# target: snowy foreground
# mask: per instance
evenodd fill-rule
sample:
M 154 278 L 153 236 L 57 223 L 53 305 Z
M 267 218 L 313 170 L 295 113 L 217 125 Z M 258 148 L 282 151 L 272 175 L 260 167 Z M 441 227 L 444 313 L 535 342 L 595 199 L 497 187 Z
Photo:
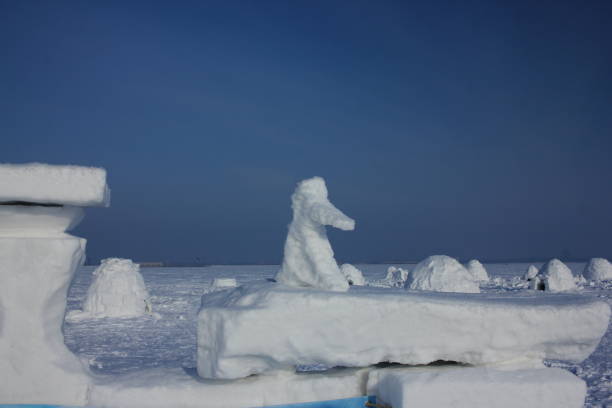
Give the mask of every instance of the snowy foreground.
M 113 398 L 122 400 L 124 406 L 131 406 L 125 401 L 134 401 L 133 407 L 138 405 L 138 399 L 173 398 L 177 404 L 190 386 L 184 382 L 185 377 L 191 377 L 200 384 L 206 384 L 206 380 L 196 380 L 196 320 L 202 294 L 212 291 L 214 278 L 235 278 L 239 284 L 262 280 L 275 276 L 279 266 L 214 266 L 203 268 L 141 268 L 149 294 L 153 313 L 136 318 L 70 319 L 64 324 L 65 340 L 69 348 L 87 362 L 99 380 L 95 397 L 101 404 L 113 405 Z M 263 383 L 252 378 L 241 380 L 243 395 L 233 395 L 234 400 L 242 399 L 245 407 L 284 402 L 275 387 L 282 389 L 283 381 L 289 381 L 293 384 L 291 392 L 297 395 L 317 395 L 317 390 L 330 386 L 344 390 L 348 396 L 357 391 L 363 369 L 334 370 L 333 376 L 319 376 L 315 374 L 290 374 L 285 372 L 270 377 Z M 547 361 L 547 366 L 567 368 L 588 384 L 587 407 L 601 407 L 612 404 L 612 335 L 609 328 L 599 346 L 588 359 L 579 364 L 562 363 L 554 360 Z M 529 264 L 486 264 L 491 282 L 481 284 L 481 292 L 521 297 L 527 292 L 527 283 L 521 279 Z M 80 310 L 92 277 L 93 267 L 85 267 L 78 271 L 69 293 L 68 311 Z M 577 295 L 590 298 L 597 298 L 612 303 L 612 284 L 604 282 L 579 288 Z M 382 286 L 388 265 L 358 265 L 369 285 Z M 213 390 L 220 395 L 208 395 L 203 387 L 200 397 L 204 400 L 222 398 L 228 391 L 217 381 Z M 166 385 L 139 395 L 138 389 L 145 390 L 152 382 Z M 575 274 L 583 270 L 584 264 L 567 264 Z M 302 366 L 302 371 L 314 371 L 328 369 L 322 366 Z M 126 385 L 123 390 L 115 385 L 119 378 Z M 440 377 L 440 381 L 453 376 L 452 372 Z M 253 396 L 259 394 L 259 400 L 253 400 Z M 264 387 L 267 395 L 260 394 Z M 401 266 L 410 269 L 415 265 Z M 238 390 L 232 386 L 232 393 Z

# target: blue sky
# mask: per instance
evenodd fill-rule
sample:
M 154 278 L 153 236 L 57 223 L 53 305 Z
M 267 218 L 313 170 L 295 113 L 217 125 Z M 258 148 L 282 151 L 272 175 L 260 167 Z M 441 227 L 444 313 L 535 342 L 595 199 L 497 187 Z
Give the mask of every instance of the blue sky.
M 0 129 L 2 162 L 68 163 L 106 167 L 113 195 L 110 209 L 93 209 L 74 233 L 87 238 L 90 261 L 112 256 L 146 260 L 221 262 L 279 262 L 290 217 L 290 195 L 297 181 L 316 175 L 326 178 L 332 201 L 358 223 L 354 232 L 329 232 L 338 260 L 351 261 L 416 260 L 438 252 L 460 258 L 501 259 L 612 256 L 612 159 L 612 53 L 611 2 L 517 2 L 221 1 L 191 2 L 99 1 L 0 1 Z

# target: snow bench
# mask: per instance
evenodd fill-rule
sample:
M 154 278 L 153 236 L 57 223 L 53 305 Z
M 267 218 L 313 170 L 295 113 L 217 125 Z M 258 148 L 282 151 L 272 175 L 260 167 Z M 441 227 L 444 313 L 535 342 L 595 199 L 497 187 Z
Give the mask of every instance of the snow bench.
M 578 295 L 533 293 L 522 295 L 440 293 L 370 288 L 354 288 L 342 294 L 319 290 L 291 288 L 273 283 L 258 283 L 204 296 L 198 318 L 198 372 L 201 377 L 216 379 L 234 379 L 278 369 L 292 369 L 296 366 L 321 364 L 327 366 L 363 367 L 382 362 L 395 362 L 405 364 L 427 364 L 438 360 L 453 361 L 478 365 L 518 359 L 554 359 L 579 362 L 588 357 L 597 346 L 608 325 L 610 309 L 607 303 Z

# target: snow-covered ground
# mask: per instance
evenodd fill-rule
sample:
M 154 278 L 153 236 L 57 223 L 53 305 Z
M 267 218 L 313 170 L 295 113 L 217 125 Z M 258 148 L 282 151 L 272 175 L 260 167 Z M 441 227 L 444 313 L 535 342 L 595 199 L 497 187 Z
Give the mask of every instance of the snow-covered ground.
M 66 322 L 64 327 L 65 339 L 67 346 L 80 357 L 86 359 L 94 372 L 107 375 L 131 373 L 150 368 L 185 368 L 190 371 L 196 371 L 196 317 L 202 295 L 212 290 L 213 281 L 217 278 L 235 278 L 238 284 L 274 277 L 279 269 L 278 265 L 264 266 L 214 266 L 198 268 L 142 268 L 141 272 L 149 292 L 153 313 L 142 317 L 125 319 L 115 318 L 90 319 Z M 586 381 L 588 385 L 587 407 L 599 407 L 612 406 L 612 333 L 609 327 L 597 350 L 586 360 L 578 365 L 549 361 L 550 366 L 566 368 Z M 481 285 L 481 291 L 491 293 L 509 293 L 527 290 L 527 284 L 522 278 L 529 264 L 525 263 L 484 264 L 492 280 Z M 95 267 L 83 267 L 77 273 L 68 297 L 68 311 L 79 310 L 86 295 Z M 589 296 L 602 298 L 612 304 L 612 283 L 609 281 L 592 285 L 581 286 L 578 293 Z M 366 280 L 379 283 L 386 276 L 388 265 L 356 265 L 363 273 Z M 583 271 L 585 263 L 567 263 L 575 275 Z M 397 265 L 411 270 L 415 265 Z

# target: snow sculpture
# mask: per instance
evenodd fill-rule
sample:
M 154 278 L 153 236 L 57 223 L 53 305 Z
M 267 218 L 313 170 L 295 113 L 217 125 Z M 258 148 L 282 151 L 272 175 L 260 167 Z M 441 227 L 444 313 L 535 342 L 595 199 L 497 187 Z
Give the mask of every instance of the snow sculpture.
M 488 282 L 489 278 L 488 274 L 485 268 L 482 263 L 475 259 L 471 259 L 465 266 L 468 271 L 476 282 Z
M 554 292 L 560 292 L 577 289 L 576 284 L 571 271 L 564 263 L 557 259 L 552 259 L 545 264 L 541 269 L 540 272 L 531 282 L 530 289 L 544 290 Z
M 595 281 L 612 280 L 612 265 L 607 259 L 601 258 L 592 258 L 585 267 L 583 274 L 584 278 L 588 280 Z
M 109 201 L 109 192 L 106 182 L 106 173 L 103 169 L 71 166 L 53 166 L 33 163 L 20 165 L 0 164 L 0 292 L 0 374 L 0 396 L 3 403 L 42 403 L 72 405 L 85 405 L 90 379 L 86 368 L 64 345 L 62 330 L 68 287 L 75 271 L 84 261 L 86 240 L 65 233 L 83 219 L 83 206 L 106 206 Z
M 340 269 L 349 284 L 349 285 L 360 286 L 364 286 L 366 283 L 362 273 L 359 269 L 349 263 L 341 265 Z
M 275 277 L 278 282 L 288 286 L 309 287 L 335 291 L 348 291 L 349 285 L 339 268 L 333 256 L 333 251 L 327 237 L 325 226 L 329 225 L 344 230 L 354 230 L 355 222 L 340 211 L 328 200 L 328 192 L 324 180 L 318 176 L 300 182 L 292 196 L 293 219 L 290 225 L 284 249 L 284 259 L 280 270 Z
M 93 273 L 94 279 L 88 290 L 86 298 L 83 304 L 83 312 L 92 317 L 136 317 L 152 311 L 148 293 L 142 276 L 139 271 L 139 266 L 128 259 L 114 258 L 103 259 L 100 265 Z
M 392 286 L 397 287 L 403 287 L 407 279 L 408 279 L 409 271 L 400 267 L 390 266 L 387 270 L 387 274 L 384 280 L 384 282 Z
M 480 293 L 479 284 L 472 277 L 469 271 L 464 267 L 455 259 L 451 257 L 443 255 L 433 255 L 418 263 L 409 275 L 404 287 L 407 289 L 447 292 Z

